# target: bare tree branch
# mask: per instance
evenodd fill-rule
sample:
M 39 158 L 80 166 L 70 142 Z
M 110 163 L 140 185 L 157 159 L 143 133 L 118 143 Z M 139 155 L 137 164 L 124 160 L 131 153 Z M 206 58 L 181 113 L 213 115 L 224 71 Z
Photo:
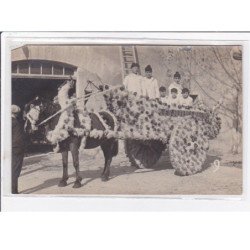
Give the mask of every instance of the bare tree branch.
M 231 62 L 235 73 L 238 81 L 239 83 L 240 85 L 241 83 L 241 81 L 239 77 L 238 72 L 236 69 L 235 64 L 232 58 L 229 50 L 227 49 L 226 49 L 229 55 L 230 59 Z
M 221 57 L 218 51 L 217 53 L 214 47 L 212 47 L 212 50 L 214 54 L 216 57 L 216 58 L 220 64 L 222 68 L 223 68 L 225 72 L 231 80 L 233 80 L 237 85 L 239 84 L 235 78 L 229 73 L 224 64 L 222 60 L 221 61 Z
M 222 80 L 217 76 L 216 75 L 211 73 L 212 72 L 205 69 L 205 68 L 198 64 L 199 63 L 195 60 L 197 59 L 193 59 L 196 65 L 210 76 L 221 83 L 222 84 L 231 88 L 235 87 L 234 86 L 227 83 Z
M 195 78 L 193 78 L 196 83 L 199 87 L 205 94 L 205 95 L 215 102 L 217 103 L 219 101 L 217 100 L 207 93 Z M 234 113 L 234 110 L 228 109 L 230 108 L 223 106 L 225 105 L 221 105 L 224 109 L 232 113 Z
M 232 121 L 234 118 L 234 117 L 229 115 L 229 114 L 226 113 L 221 111 L 220 109 L 219 113 L 231 119 Z

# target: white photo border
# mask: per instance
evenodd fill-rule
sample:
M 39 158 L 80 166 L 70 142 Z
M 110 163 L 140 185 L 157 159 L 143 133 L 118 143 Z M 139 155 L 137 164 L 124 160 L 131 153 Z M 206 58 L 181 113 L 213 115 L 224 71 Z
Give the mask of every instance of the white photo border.
M 1 82 L 2 86 L 1 97 L 1 126 L 1 175 L 2 177 L 1 188 L 2 211 L 132 211 L 192 211 L 197 210 L 201 211 L 238 210 L 250 210 L 250 196 L 249 165 L 250 159 L 248 155 L 250 139 L 249 126 L 249 105 L 250 99 L 247 95 L 250 91 L 250 80 L 249 76 L 250 62 L 250 33 L 189 33 L 173 32 L 169 33 L 165 32 L 4 32 L 1 37 L 2 43 L 1 50 L 2 71 Z M 11 50 L 29 44 L 42 44 L 50 45 L 54 44 L 83 45 L 101 45 L 105 44 L 110 45 L 129 44 L 152 45 L 243 45 L 243 58 L 242 62 L 243 66 L 243 194 L 241 195 L 138 195 L 49 195 L 20 194 L 16 195 L 11 194 L 11 167 L 11 121 Z

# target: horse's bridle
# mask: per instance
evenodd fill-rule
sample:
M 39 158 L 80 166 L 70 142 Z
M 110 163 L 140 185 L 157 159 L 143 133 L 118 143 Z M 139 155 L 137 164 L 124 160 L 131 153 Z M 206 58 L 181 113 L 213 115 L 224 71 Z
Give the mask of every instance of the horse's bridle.
M 38 129 L 35 124 L 37 121 L 36 121 L 31 117 L 29 113 L 30 113 L 31 110 L 36 110 L 34 111 L 39 112 L 42 110 L 36 107 L 41 107 L 39 106 L 33 106 L 26 115 L 26 119 L 27 117 L 24 127 L 25 131 L 27 129 L 27 125 L 28 119 L 31 124 L 33 130 L 37 130 Z

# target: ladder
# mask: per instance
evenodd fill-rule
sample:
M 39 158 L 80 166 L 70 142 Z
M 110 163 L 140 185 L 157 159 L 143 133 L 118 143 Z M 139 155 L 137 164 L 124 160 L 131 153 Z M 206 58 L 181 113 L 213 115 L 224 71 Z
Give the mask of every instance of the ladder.
M 123 80 L 131 71 L 131 65 L 133 62 L 138 63 L 138 56 L 137 51 L 135 46 L 127 45 L 124 45 L 120 46 L 120 52 L 122 68 L 122 74 Z
M 137 53 L 136 48 L 135 46 L 127 45 L 124 45 L 120 46 L 120 53 L 121 63 L 122 75 L 122 79 L 124 79 L 131 71 L 131 65 L 133 62 L 138 63 L 138 57 Z M 119 155 L 122 160 L 122 163 L 120 164 L 127 166 L 131 165 L 131 161 L 130 163 L 128 156 L 127 158 L 126 148 L 124 142 L 125 141 L 119 140 Z

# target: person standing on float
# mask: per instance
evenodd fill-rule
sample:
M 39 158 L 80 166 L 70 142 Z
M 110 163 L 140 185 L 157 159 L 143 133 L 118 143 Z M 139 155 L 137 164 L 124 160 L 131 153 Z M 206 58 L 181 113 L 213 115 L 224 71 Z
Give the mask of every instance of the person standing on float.
M 170 84 L 169 89 L 169 96 L 171 95 L 171 91 L 172 89 L 176 89 L 177 91 L 177 97 L 180 98 L 181 98 L 182 90 L 183 88 L 181 82 L 181 76 L 179 72 L 176 72 L 174 75 L 174 82 Z
M 138 97 L 139 96 L 143 95 L 144 91 L 143 92 L 142 82 L 143 78 L 139 73 L 139 69 L 140 67 L 138 63 L 132 63 L 131 68 L 131 73 L 125 77 L 123 84 L 124 85 L 126 90 L 133 93 L 137 93 Z
M 142 82 L 142 86 L 143 96 L 149 97 L 147 98 L 152 99 L 160 98 L 160 96 L 158 82 L 152 75 L 152 67 L 149 65 L 148 64 L 145 68 L 145 78 L 144 76 Z

